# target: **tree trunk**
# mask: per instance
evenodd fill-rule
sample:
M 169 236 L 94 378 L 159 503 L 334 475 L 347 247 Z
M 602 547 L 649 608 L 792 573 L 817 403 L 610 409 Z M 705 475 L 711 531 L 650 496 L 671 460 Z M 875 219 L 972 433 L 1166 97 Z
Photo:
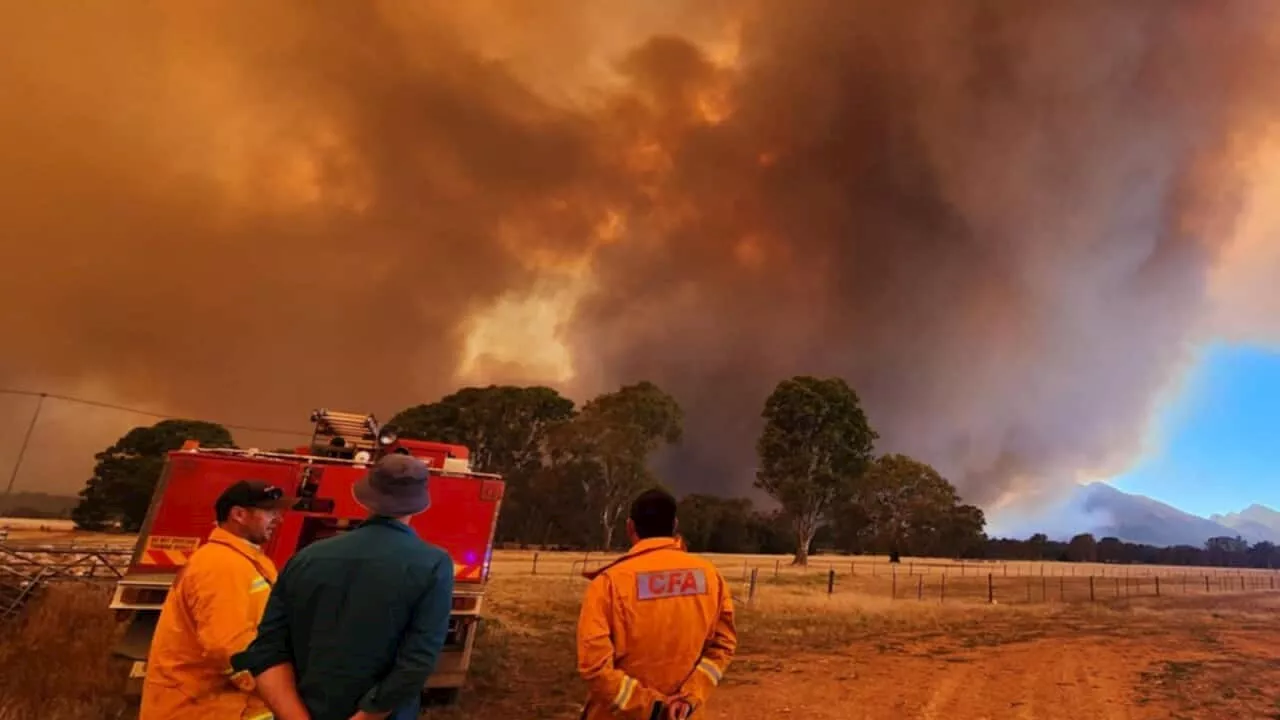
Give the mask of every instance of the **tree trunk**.
M 616 523 L 612 521 L 611 517 L 612 513 L 605 511 L 602 516 L 603 542 L 603 551 L 608 552 L 612 549 L 612 538 L 614 531 L 614 527 Z
M 807 567 L 808 561 L 808 550 L 806 545 L 798 545 L 798 548 L 792 563 L 793 566 Z
M 816 532 L 816 522 L 810 522 L 803 520 L 797 520 L 795 525 L 797 540 L 797 550 L 792 565 L 795 566 L 807 567 L 809 554 L 809 549 Z

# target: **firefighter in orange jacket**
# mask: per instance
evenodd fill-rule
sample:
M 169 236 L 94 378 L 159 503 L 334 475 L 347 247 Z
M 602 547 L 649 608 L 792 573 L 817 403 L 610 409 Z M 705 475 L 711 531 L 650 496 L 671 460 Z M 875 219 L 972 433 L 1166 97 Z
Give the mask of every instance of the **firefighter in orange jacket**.
M 253 693 L 253 678 L 246 673 L 231 674 L 230 657 L 246 648 L 254 637 L 278 570 L 260 549 L 280 522 L 282 511 L 292 503 L 279 488 L 257 481 L 240 481 L 227 488 L 214 504 L 218 527 L 182 568 L 165 601 L 152 639 L 138 720 L 265 720 L 273 716 L 263 701 Z
M 578 672 L 589 686 L 589 699 L 581 717 L 587 720 L 612 718 L 680 720 L 699 710 L 720 681 L 735 652 L 737 643 L 730 590 L 713 564 L 684 550 L 682 541 L 676 535 L 676 501 L 669 493 L 652 489 L 639 496 L 632 505 L 626 529 L 634 545 L 624 557 L 597 571 L 585 574 L 590 581 L 581 610 L 577 633 Z

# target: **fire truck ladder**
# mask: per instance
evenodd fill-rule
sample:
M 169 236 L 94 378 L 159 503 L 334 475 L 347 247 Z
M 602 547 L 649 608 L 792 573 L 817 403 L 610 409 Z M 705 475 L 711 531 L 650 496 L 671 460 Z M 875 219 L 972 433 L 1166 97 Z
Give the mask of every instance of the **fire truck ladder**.
M 379 427 L 375 416 L 318 409 L 313 412 L 311 418 L 315 425 L 311 448 L 319 454 L 340 457 L 349 457 L 360 450 L 372 451 L 376 449 Z

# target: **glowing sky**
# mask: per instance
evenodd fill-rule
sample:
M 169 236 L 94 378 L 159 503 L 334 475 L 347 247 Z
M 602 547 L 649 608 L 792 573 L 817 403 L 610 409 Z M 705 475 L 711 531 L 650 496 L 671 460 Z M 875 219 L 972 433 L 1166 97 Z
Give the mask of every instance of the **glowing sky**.
M 1084 477 L 1112 477 L 1155 457 L 1149 429 L 1211 342 L 1273 346 L 1280 334 L 1275 227 L 1280 155 L 1272 124 L 1280 109 L 1280 3 L 1135 0 L 1123 3 L 831 0 L 545 0 L 519 0 L 224 3 L 0 3 L 0 168 L 0 386 L 58 392 L 228 423 L 305 429 L 307 412 L 318 405 L 386 415 L 473 382 L 547 382 L 580 400 L 623 383 L 650 379 L 675 395 L 687 412 L 686 440 L 659 469 L 680 490 L 743 493 L 749 488 L 761 403 L 777 380 L 795 374 L 841 375 L 857 389 L 888 451 L 909 453 L 937 466 L 975 503 L 1039 502 Z M 98 450 L 143 418 L 51 406 L 18 486 L 74 492 Z M 27 398 L 0 398 L 0 469 L 12 465 L 31 408 Z M 248 435 L 241 442 L 274 446 L 287 438 Z

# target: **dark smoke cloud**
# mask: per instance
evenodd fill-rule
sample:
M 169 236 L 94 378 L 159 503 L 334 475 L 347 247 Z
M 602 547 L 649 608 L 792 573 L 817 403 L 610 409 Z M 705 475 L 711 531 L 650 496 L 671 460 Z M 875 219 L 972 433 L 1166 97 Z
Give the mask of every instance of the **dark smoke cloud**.
M 94 4 L 0 3 L 0 86 L 10 89 L 0 111 L 0 326 L 6 330 L 0 385 L 106 391 L 113 399 L 252 424 L 298 426 L 313 405 L 389 411 L 452 389 L 469 318 L 494 302 L 536 289 L 548 269 L 588 257 L 597 282 L 566 329 L 580 375 L 568 389 L 580 395 L 644 377 L 672 389 L 689 411 L 688 440 L 671 465 L 685 489 L 743 490 L 749 483 L 759 404 L 777 378 L 800 372 L 843 375 L 859 389 L 888 447 L 935 461 L 976 501 L 1110 464 L 1134 448 L 1154 398 L 1184 360 L 1204 303 L 1204 284 L 1230 234 L 1243 179 L 1232 168 L 1276 98 L 1265 79 L 1278 54 L 1263 32 L 1276 13 L 1267 4 L 922 2 L 662 3 L 663 7 L 556 1 L 531 15 L 520 2 L 424 3 Z M 713 63 L 710 37 L 740 27 L 740 58 L 735 68 Z M 489 379 L 530 379 L 524 369 L 491 361 Z M 598 227 L 613 212 L 626 229 L 602 246 Z M 48 459 L 36 475 L 62 472 Z
M 0 365 L 4 375 L 50 386 L 84 376 L 104 378 L 121 398 L 261 424 L 298 425 L 311 405 L 385 409 L 447 390 L 459 350 L 459 320 L 491 297 L 530 280 L 517 251 L 497 242 L 504 222 L 535 228 L 530 245 L 554 238 L 557 252 L 579 253 L 589 232 L 589 204 L 550 208 L 549 201 L 572 196 L 592 170 L 591 127 L 583 118 L 548 107 L 499 68 L 482 62 L 431 23 L 400 24 L 368 3 L 238 5 L 89 4 L 90 10 L 39 4 L 8 5 L 0 86 L 20 89 L 5 102 L 0 158 L 5 174 L 0 210 L 5 226 L 0 275 L 6 301 L 0 313 L 10 344 Z
M 703 487 L 746 486 L 760 400 L 779 376 L 799 372 L 844 375 L 862 394 L 887 449 L 905 450 L 939 464 L 973 500 L 990 503 L 1005 493 L 1117 467 L 1137 447 L 1154 400 L 1187 357 L 1209 271 L 1231 234 L 1241 180 L 1230 166 L 1277 97 L 1266 77 L 1276 49 L 1264 34 L 1275 14 L 1262 4 L 925 2 L 897 3 L 832 1 L 802 3 L 803 11 L 763 3 L 744 30 L 744 71 L 732 81 L 736 113 L 715 128 L 682 127 L 668 143 L 672 168 L 650 217 L 653 243 L 614 245 L 602 264 L 607 294 L 591 298 L 580 323 L 579 351 L 601 353 L 610 376 L 659 378 L 694 409 L 682 473 Z M 656 41 L 637 53 L 638 64 L 664 79 L 702 77 L 707 69 L 678 44 Z M 755 248 L 756 264 L 739 262 L 745 242 Z

